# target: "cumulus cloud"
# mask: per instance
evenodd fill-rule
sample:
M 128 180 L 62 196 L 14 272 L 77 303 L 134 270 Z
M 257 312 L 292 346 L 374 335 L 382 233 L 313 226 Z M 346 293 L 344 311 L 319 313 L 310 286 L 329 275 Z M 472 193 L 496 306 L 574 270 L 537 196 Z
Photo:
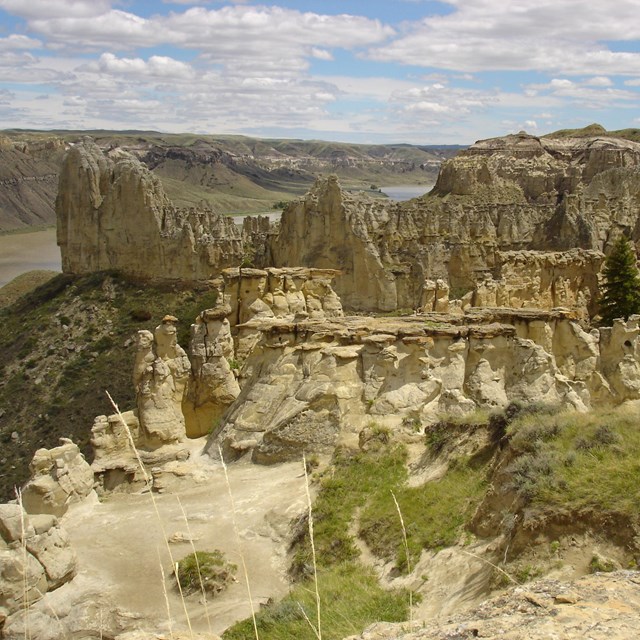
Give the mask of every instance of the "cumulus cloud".
M 640 54 L 633 52 L 618 52 L 607 49 L 606 41 L 630 41 L 640 38 L 640 22 L 637 18 L 638 0 L 616 0 L 614 12 L 609 3 L 586 0 L 520 0 L 506 3 L 502 0 L 443 0 L 454 7 L 453 13 L 442 16 L 431 16 L 407 26 L 406 31 L 391 42 L 371 49 L 370 56 L 376 60 L 470 72 L 493 70 L 527 70 L 532 69 L 573 74 L 637 74 L 640 70 Z
M 22 35 L 16 34 L 12 34 L 7 37 L 0 39 L 0 51 L 8 51 L 34 49 L 42 47 L 42 41 Z
M 599 81 L 593 82 L 594 78 L 583 81 L 573 81 L 566 78 L 553 78 L 550 82 L 527 85 L 526 90 L 528 96 L 549 95 L 562 98 L 566 98 L 587 108 L 600 108 L 611 104 L 634 106 L 638 99 L 638 95 L 636 91 L 612 88 L 609 83 Z
M 195 71 L 190 65 L 166 56 L 152 56 L 146 61 L 141 58 L 119 58 L 111 53 L 103 53 L 97 62 L 86 66 L 90 69 L 98 71 L 102 73 L 128 75 L 138 78 L 142 76 L 167 79 L 174 78 L 182 80 L 195 77 Z
M 111 8 L 111 0 L 0 0 L 0 8 L 18 16 L 29 19 L 45 19 L 66 17 L 81 18 L 91 18 L 102 14 Z

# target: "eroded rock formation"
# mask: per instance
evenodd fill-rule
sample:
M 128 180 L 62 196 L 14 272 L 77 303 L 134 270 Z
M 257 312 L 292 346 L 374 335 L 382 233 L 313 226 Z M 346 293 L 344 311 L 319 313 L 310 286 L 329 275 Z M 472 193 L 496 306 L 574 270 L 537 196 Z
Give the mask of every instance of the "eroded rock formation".
M 585 331 L 570 311 L 541 312 L 503 309 L 472 309 L 463 316 L 430 315 L 395 318 L 346 317 L 320 321 L 306 320 L 299 322 L 257 317 L 239 327 L 240 331 L 258 332 L 260 337 L 243 366 L 241 392 L 224 416 L 210 450 L 214 455 L 220 441 L 228 457 L 238 457 L 250 450 L 253 461 L 267 463 L 299 458 L 303 451 L 330 452 L 338 442 L 357 443 L 357 434 L 373 420 L 399 428 L 404 423 L 430 423 L 443 414 L 462 414 L 478 408 L 503 407 L 512 401 L 549 403 L 584 411 L 593 405 L 640 398 L 640 331 L 637 316 L 626 323 L 616 322 L 613 328 Z
M 220 274 L 223 269 L 249 264 L 254 267 L 304 267 L 341 270 L 334 287 L 346 308 L 371 311 L 425 308 L 439 311 L 438 305 L 430 306 L 434 282 L 441 280 L 449 289 L 449 298 L 458 299 L 479 286 L 478 300 L 501 301 L 518 306 L 571 306 L 593 313 L 598 270 L 602 256 L 622 232 L 640 242 L 640 144 L 610 137 L 548 139 L 519 134 L 479 142 L 444 164 L 432 193 L 402 204 L 343 192 L 335 176 L 319 180 L 306 196 L 285 209 L 279 226 L 270 225 L 266 218 L 248 219 L 241 230 L 229 219 L 207 211 L 178 211 L 166 198 L 158 180 L 135 157 L 116 149 L 104 155 L 94 143 L 86 142 L 71 149 L 63 166 L 58 201 L 58 237 L 65 271 L 79 274 L 112 267 L 137 276 L 164 279 L 198 280 Z M 563 259 L 557 251 L 586 250 Z M 279 309 L 279 292 L 274 291 L 274 305 Z
M 423 306 L 432 280 L 443 279 L 457 298 L 490 275 L 495 279 L 509 279 L 522 265 L 532 269 L 531 282 L 522 288 L 508 283 L 499 294 L 508 299 L 515 293 L 516 305 L 547 307 L 564 301 L 592 307 L 594 281 L 592 275 L 602 259 L 589 252 L 569 257 L 564 264 L 557 254 L 524 258 L 520 250 L 550 251 L 582 249 L 605 253 L 623 231 L 640 242 L 638 221 L 640 208 L 640 144 L 613 138 L 583 138 L 555 140 L 520 134 L 480 142 L 443 164 L 436 186 L 430 194 L 410 202 L 391 204 L 361 196 L 344 194 L 335 178 L 319 182 L 304 199 L 286 209 L 272 251 L 275 263 L 337 268 L 344 272 L 335 287 L 346 308 L 386 310 Z M 573 269 L 583 263 L 586 273 Z M 532 297 L 524 300 L 514 289 Z
M 80 274 L 114 268 L 130 275 L 149 278 L 194 280 L 206 279 L 223 267 L 239 264 L 243 258 L 241 234 L 231 218 L 206 210 L 180 210 L 173 206 L 165 194 L 159 179 L 132 155 L 117 148 L 105 155 L 96 144 L 88 140 L 69 149 L 61 171 L 56 209 L 58 225 L 58 243 L 61 249 L 63 272 Z
M 0 509 L 0 620 L 24 607 L 28 603 L 33 603 L 41 599 L 47 591 L 56 589 L 73 578 L 76 572 L 76 557 L 69 544 L 67 533 L 59 526 L 56 518 L 52 515 L 28 515 L 19 504 L 1 504 Z
M 134 376 L 141 441 L 146 448 L 156 448 L 166 444 L 173 444 L 185 438 L 184 418 L 181 410 L 186 383 L 191 371 L 191 365 L 185 351 L 177 344 L 176 333 L 177 317 L 165 316 L 153 334 L 145 330 L 138 331 L 136 345 L 137 349 L 134 367 Z
M 22 499 L 24 507 L 29 514 L 51 514 L 59 517 L 63 515 L 71 504 L 82 501 L 93 489 L 94 477 L 90 465 L 86 462 L 77 445 L 68 439 L 62 438 L 60 446 L 50 449 L 41 449 L 37 450 L 31 463 L 31 470 L 32 476 L 22 490 Z

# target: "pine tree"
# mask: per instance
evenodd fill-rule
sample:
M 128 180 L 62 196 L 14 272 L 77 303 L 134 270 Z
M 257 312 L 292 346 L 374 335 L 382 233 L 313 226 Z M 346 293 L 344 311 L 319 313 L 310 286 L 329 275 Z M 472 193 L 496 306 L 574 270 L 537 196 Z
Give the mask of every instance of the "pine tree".
M 606 260 L 603 272 L 604 278 L 602 295 L 599 300 L 600 314 L 602 319 L 601 323 L 606 326 L 611 326 L 615 318 L 622 318 L 627 319 L 631 315 L 640 313 L 640 275 L 638 271 L 634 249 L 626 237 L 621 236 L 614 246 L 612 252 Z

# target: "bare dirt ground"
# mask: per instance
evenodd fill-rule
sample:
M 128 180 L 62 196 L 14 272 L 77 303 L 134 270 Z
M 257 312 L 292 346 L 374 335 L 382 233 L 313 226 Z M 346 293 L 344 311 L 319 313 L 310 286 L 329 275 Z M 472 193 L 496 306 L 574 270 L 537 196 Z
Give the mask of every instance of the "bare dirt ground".
M 114 604 L 149 621 L 145 628 L 167 628 L 167 613 L 160 564 L 166 576 L 165 584 L 174 625 L 186 629 L 186 614 L 173 578 L 164 536 L 191 534 L 197 550 L 221 549 L 231 561 L 238 565 L 237 582 L 207 603 L 212 632 L 219 633 L 236 621 L 250 616 L 251 611 L 233 521 L 233 513 L 222 466 L 206 457 L 195 457 L 178 472 L 185 475 L 173 479 L 167 492 L 156 496 L 161 525 L 148 494 L 129 495 L 113 494 L 101 502 L 86 503 L 65 516 L 62 524 L 69 531 L 72 544 L 78 555 L 80 585 L 102 585 Z M 286 550 L 290 520 L 305 510 L 306 498 L 302 463 L 292 463 L 271 467 L 243 464 L 230 465 L 228 470 L 241 546 L 248 570 L 252 598 L 256 607 L 268 599 L 282 597 L 288 590 Z M 201 593 L 186 597 L 186 606 L 193 630 L 208 631 L 209 625 Z M 178 561 L 192 551 L 189 541 L 169 544 L 174 560 Z M 182 507 L 187 515 L 188 525 L 182 513 Z

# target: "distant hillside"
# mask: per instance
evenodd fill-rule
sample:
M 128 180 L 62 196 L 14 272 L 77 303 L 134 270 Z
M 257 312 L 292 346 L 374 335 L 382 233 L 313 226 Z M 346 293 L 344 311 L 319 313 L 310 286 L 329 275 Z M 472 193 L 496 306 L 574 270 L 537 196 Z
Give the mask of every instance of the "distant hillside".
M 596 136 L 621 138 L 637 142 L 640 142 L 640 129 L 632 128 L 612 131 L 608 131 L 601 125 L 597 123 L 593 123 L 581 129 L 564 129 L 548 134 L 542 137 L 549 138 L 578 137 L 589 137 Z
M 369 189 L 373 186 L 405 184 L 429 184 L 435 181 L 441 161 L 456 154 L 462 146 L 363 145 L 317 141 L 251 138 L 242 136 L 207 136 L 192 134 L 166 134 L 142 131 L 48 131 L 6 130 L 0 149 L 0 231 L 56 222 L 53 206 L 57 189 L 57 176 L 65 147 L 89 134 L 102 148 L 121 147 L 135 154 L 160 177 L 169 196 L 178 206 L 199 206 L 203 201 L 222 213 L 251 213 L 267 211 L 278 204 L 305 193 L 319 174 L 337 173 L 348 188 Z
M 7 137 L 0 136 L 0 231 L 55 224 L 55 215 L 53 204 L 57 191 L 59 166 L 63 155 L 65 146 L 63 141 L 53 136 L 43 136 L 39 139 L 31 141 L 14 141 Z

